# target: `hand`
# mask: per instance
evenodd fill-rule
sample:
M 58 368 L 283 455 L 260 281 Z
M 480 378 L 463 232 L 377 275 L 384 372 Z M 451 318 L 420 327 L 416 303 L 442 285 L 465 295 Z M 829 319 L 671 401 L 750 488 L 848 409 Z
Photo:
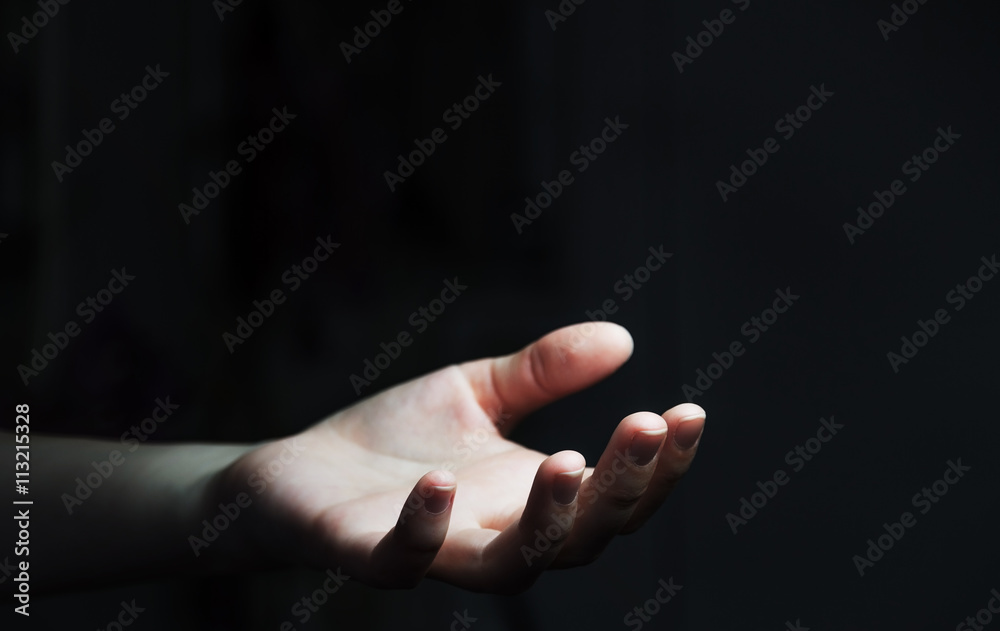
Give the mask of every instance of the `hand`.
M 556 330 L 514 355 L 447 367 L 366 399 L 286 441 L 277 441 L 245 454 L 225 470 L 215 491 L 226 501 L 245 488 L 249 475 L 278 461 L 282 464 L 247 514 L 252 524 L 249 545 L 269 556 L 324 568 L 339 567 L 351 577 L 376 587 L 414 587 L 425 575 L 469 590 L 510 593 L 525 589 L 547 568 L 569 567 L 592 562 L 615 535 L 634 531 L 656 510 L 692 463 L 706 413 L 695 404 L 682 404 L 660 415 L 647 412 L 633 413 L 619 423 L 595 469 L 576 451 L 563 451 L 548 457 L 503 438 L 524 416 L 550 402 L 594 384 L 619 368 L 632 354 L 632 340 L 625 328 L 609 323 L 593 323 Z

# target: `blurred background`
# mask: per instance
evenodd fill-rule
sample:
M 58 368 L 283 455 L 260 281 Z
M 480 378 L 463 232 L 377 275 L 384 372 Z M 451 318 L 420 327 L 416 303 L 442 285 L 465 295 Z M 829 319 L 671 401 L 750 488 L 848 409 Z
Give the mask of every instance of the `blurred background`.
M 619 419 L 636 410 L 662 411 L 690 398 L 709 412 L 699 457 L 685 481 L 645 529 L 617 541 L 590 567 L 545 574 L 532 590 L 514 597 L 472 594 L 429 581 L 412 591 L 382 592 L 349 582 L 305 623 L 292 606 L 323 584 L 323 573 L 303 570 L 138 584 L 37 599 L 30 628 L 106 628 L 125 599 L 147 607 L 135 629 L 323 629 L 786 629 L 949 629 L 984 607 L 1000 583 L 997 405 L 1000 280 L 967 282 L 1000 250 L 997 3 L 731 1 L 576 3 L 272 2 L 68 3 L 28 38 L 38 3 L 19 0 L 0 9 L 4 33 L 0 189 L 2 424 L 11 428 L 13 403 L 31 403 L 35 431 L 116 438 L 167 396 L 181 408 L 155 432 L 154 441 L 258 441 L 293 433 L 370 394 L 454 362 L 514 351 L 552 329 L 589 319 L 609 300 L 637 343 L 633 359 L 609 380 L 537 413 L 514 437 L 538 451 L 577 449 L 594 462 Z M 286 289 L 287 301 L 231 353 L 222 337 L 275 289 Z M 853 561 L 907 510 L 917 524 L 862 576 Z M 361 393 L 349 380 L 404 330 L 415 340 Z M 282 277 L 328 236 L 342 246 L 292 293 Z M 35 376 L 18 371 L 71 319 L 83 330 Z M 911 500 L 960 458 L 970 470 L 922 515 Z M 420 331 L 410 316 L 456 278 L 469 290 Z M 102 290 L 122 266 L 136 279 L 88 322 L 76 305 Z M 939 308 L 951 317 L 906 364 L 889 361 Z M 115 127 L 70 173 L 54 166 L 106 117 Z M 241 170 L 197 215 L 179 210 L 234 159 Z M 797 470 L 785 456 L 817 435 L 823 418 L 845 427 Z M 385 176 L 438 129 L 447 137 L 403 182 Z M 744 523 L 733 521 L 743 506 L 781 468 L 791 479 Z M 253 156 L 243 143 L 270 123 L 275 107 L 296 117 Z M 879 218 L 845 231 L 896 179 L 907 188 Z M 565 169 L 574 178 L 545 209 L 525 211 Z M 716 378 L 697 380 L 734 341 L 746 349 Z M 115 102 L 152 72 L 159 83 L 134 107 Z M 451 109 L 492 79 L 492 92 L 464 117 Z M 800 296 L 775 322 L 767 312 L 780 290 Z M 401 10 L 371 38 L 357 35 L 389 6 Z M 668 604 L 650 603 L 663 579 L 684 586 Z M 644 273 L 650 247 L 673 254 L 660 270 Z M 762 165 L 745 164 L 771 137 L 777 147 Z M 617 121 L 618 137 L 600 151 L 607 120 Z

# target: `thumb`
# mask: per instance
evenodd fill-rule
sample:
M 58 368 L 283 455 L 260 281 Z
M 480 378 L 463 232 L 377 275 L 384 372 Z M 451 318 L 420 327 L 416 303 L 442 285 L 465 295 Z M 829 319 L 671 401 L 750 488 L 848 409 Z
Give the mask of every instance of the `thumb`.
M 529 413 L 551 402 L 588 387 L 609 376 L 628 360 L 633 351 L 633 340 L 625 328 L 611 322 L 591 322 L 565 327 L 550 333 L 512 355 L 469 362 L 460 366 L 472 386 L 480 406 L 500 420 L 501 430 L 506 435 L 519 420 Z

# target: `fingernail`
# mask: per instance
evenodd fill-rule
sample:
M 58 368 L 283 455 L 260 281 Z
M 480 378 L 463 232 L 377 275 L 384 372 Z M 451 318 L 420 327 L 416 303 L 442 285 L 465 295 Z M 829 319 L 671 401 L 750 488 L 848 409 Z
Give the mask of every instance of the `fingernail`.
M 662 444 L 668 429 L 667 427 L 657 430 L 651 430 L 636 432 L 628 449 L 628 456 L 633 463 L 639 466 L 644 466 L 653 460 Z
M 584 468 L 582 468 L 576 471 L 560 473 L 556 475 L 553 483 L 552 492 L 553 499 L 560 505 L 569 505 L 575 500 L 578 492 Z
M 429 488 L 433 491 L 430 497 L 426 499 L 425 508 L 430 515 L 437 515 L 446 511 L 452 503 L 454 496 L 452 492 L 456 486 L 433 486 Z
M 674 442 L 677 447 L 683 450 L 691 449 L 697 444 L 703 431 L 705 419 L 704 416 L 699 415 L 682 419 L 674 433 Z

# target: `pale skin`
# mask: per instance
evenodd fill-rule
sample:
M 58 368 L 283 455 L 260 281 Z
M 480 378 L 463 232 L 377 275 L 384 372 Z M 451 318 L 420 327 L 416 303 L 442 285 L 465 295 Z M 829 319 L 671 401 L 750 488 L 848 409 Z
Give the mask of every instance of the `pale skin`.
M 706 414 L 697 404 L 681 404 L 661 414 L 637 411 L 619 422 L 594 469 L 574 450 L 547 456 L 504 438 L 530 412 L 608 377 L 630 357 L 634 343 L 625 328 L 609 323 L 593 323 L 556 330 L 511 356 L 478 360 L 444 368 L 367 398 L 296 435 L 260 445 L 142 445 L 70 516 L 59 496 L 73 491 L 73 480 L 121 444 L 32 436 L 36 510 L 42 517 L 33 528 L 60 534 L 38 545 L 38 580 L 52 589 L 100 579 L 117 579 L 200 572 L 214 573 L 294 564 L 338 569 L 353 580 L 384 588 L 411 588 L 427 576 L 472 591 L 511 593 L 527 589 L 544 570 L 577 566 L 594 561 L 615 536 L 635 531 L 656 511 L 693 462 Z M 253 501 L 217 539 L 194 555 L 189 537 L 202 537 L 203 524 L 243 492 Z M 123 553 L 108 562 L 107 548 Z

